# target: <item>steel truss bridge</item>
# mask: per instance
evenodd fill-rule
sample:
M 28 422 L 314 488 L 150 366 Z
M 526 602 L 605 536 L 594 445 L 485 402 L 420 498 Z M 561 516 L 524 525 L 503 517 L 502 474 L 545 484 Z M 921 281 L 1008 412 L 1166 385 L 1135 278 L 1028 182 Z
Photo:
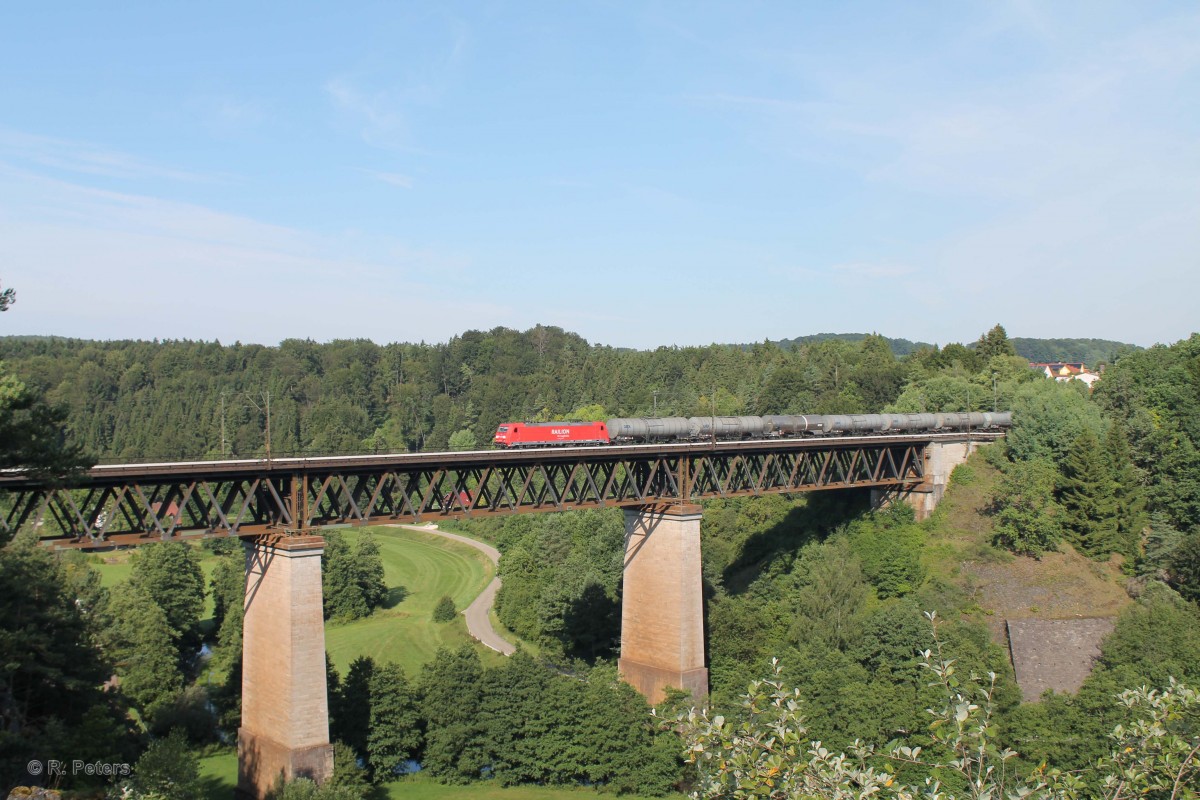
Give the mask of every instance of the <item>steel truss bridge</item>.
M 67 485 L 52 485 L 15 472 L 0 473 L 0 529 L 7 538 L 23 527 L 33 526 L 44 543 L 60 547 L 98 548 L 183 538 L 293 534 L 332 524 L 416 523 L 444 518 L 474 518 L 490 515 L 686 503 L 711 498 L 866 487 L 919 490 L 926 484 L 926 446 L 933 442 L 963 441 L 964 433 L 844 437 L 517 450 L 115 465 L 97 466 Z M 989 441 L 1001 435 L 975 432 L 968 438 Z

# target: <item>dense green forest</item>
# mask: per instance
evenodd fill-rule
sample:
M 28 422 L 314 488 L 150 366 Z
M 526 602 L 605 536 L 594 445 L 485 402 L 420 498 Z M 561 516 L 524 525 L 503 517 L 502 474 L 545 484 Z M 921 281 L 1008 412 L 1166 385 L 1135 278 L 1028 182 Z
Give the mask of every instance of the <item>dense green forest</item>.
M 821 333 L 780 340 L 773 343 L 786 349 L 793 349 L 819 343 L 823 341 L 836 340 L 852 343 L 857 343 L 874 334 L 854 333 L 839 334 L 835 333 Z M 903 357 L 921 348 L 932 349 L 934 345 L 923 342 L 915 342 L 901 338 L 883 337 L 897 357 Z M 742 345 L 742 347 L 750 347 L 753 345 Z
M 988 740 L 1021 753 L 1007 768 L 1032 779 L 1044 769 L 1074 770 L 1085 796 L 1102 796 L 1095 763 L 1110 752 L 1108 734 L 1136 708 L 1113 702 L 1117 690 L 1200 679 L 1200 337 L 1119 355 L 1095 389 L 1043 380 L 997 325 L 972 344 L 917 349 L 901 359 L 881 336 L 800 344 L 617 351 L 553 328 L 470 332 L 445 344 L 377 346 L 369 342 L 286 342 L 276 348 L 191 342 L 96 342 L 0 339 L 7 391 L 0 393 L 0 422 L 19 432 L 56 422 L 66 441 L 30 439 L 77 459 L 77 447 L 108 459 L 251 455 L 265 451 L 268 395 L 274 453 L 485 447 L 499 421 L 657 413 L 661 414 L 896 411 L 1012 408 L 1016 422 L 1010 436 L 954 475 L 954 486 L 990 481 L 977 557 L 1003 562 L 1009 551 L 1035 556 L 1066 547 L 1123 570 L 1137 599 L 1124 611 L 1095 671 L 1078 693 L 1022 705 L 1004 650 L 991 639 L 977 601 L 944 567 L 945 516 L 918 523 L 904 506 L 873 511 L 858 492 L 706 502 L 702 529 L 712 701 L 731 725 L 762 722 L 738 700 L 750 681 L 766 676 L 800 688 L 805 735 L 836 752 L 863 742 L 925 748 L 927 758 L 949 760 L 960 744 L 930 731 L 928 709 L 940 707 L 949 682 L 931 681 L 926 651 L 946 653 L 961 676 L 995 674 L 987 690 Z M 487 668 L 469 651 L 442 654 L 419 676 L 363 659 L 330 680 L 332 727 L 339 744 L 339 777 L 326 796 L 360 797 L 412 757 L 441 780 L 581 784 L 645 792 L 714 787 L 714 764 L 685 765 L 679 731 L 702 747 L 717 747 L 698 723 L 656 724 L 643 700 L 616 681 L 623 529 L 620 511 L 506 518 L 461 526 L 502 550 L 499 618 L 539 650 Z M 139 553 L 122 591 L 105 591 L 85 557 L 49 554 L 25 534 L 0 549 L 4 697 L 0 752 L 4 780 L 14 783 L 32 754 L 61 746 L 103 762 L 187 763 L 181 752 L 237 730 L 241 556 L 219 551 L 220 565 L 205 582 L 192 547 L 158 544 Z M 382 593 L 369 539 L 352 549 L 334 539 L 326 554 L 328 616 L 370 616 Z M 862 762 L 915 783 L 930 772 L 922 759 L 894 761 L 878 753 Z M 1196 743 L 1196 717 L 1171 719 L 1170 733 Z M 214 652 L 204 681 L 193 655 L 203 640 Z M 967 790 L 953 769 L 936 773 L 949 791 Z M 206 592 L 214 605 L 212 628 L 198 626 Z M 676 697 L 656 712 L 670 721 L 687 705 Z M 138 791 L 153 796 L 150 766 Z M 933 610 L 944 620 L 935 630 L 923 612 Z M 115 673 L 120 689 L 100 688 Z
M 1090 367 L 1112 363 L 1122 354 L 1143 349 L 1133 345 L 1110 340 L 1069 338 L 1065 339 L 1044 339 L 1021 337 L 1010 337 L 1015 353 L 1032 362 L 1082 362 Z M 830 340 L 837 340 L 853 343 L 860 342 L 872 334 L 844 334 L 822 333 L 775 341 L 774 344 L 784 348 L 796 348 Z M 934 349 L 934 345 L 901 338 L 883 337 L 897 357 L 903 357 L 923 349 Z M 753 345 L 740 345 L 745 349 Z
M 1133 345 L 1110 340 L 1094 339 L 1040 339 L 1013 337 L 1011 341 L 1018 354 L 1034 362 L 1081 362 L 1092 368 L 1102 364 L 1111 364 L 1122 355 L 1143 349 Z
M 498 424 L 506 420 L 629 415 L 688 415 L 716 413 L 846 413 L 878 411 L 895 401 L 905 388 L 950 369 L 973 380 L 958 396 L 925 394 L 917 402 L 929 410 L 1006 406 L 1024 368 L 1009 347 L 1006 361 L 990 364 L 995 353 L 977 344 L 918 349 L 898 360 L 888 340 L 872 334 L 853 342 L 835 338 L 794 345 L 713 346 L 632 351 L 597 346 L 557 328 L 538 327 L 522 333 L 506 329 L 472 331 L 443 344 L 375 344 L 368 341 L 310 342 L 290 339 L 277 347 L 183 341 L 150 342 L 128 341 L 102 342 L 18 337 L 0 338 L 0 361 L 36 395 L 67 410 L 67 436 L 104 461 L 261 455 L 266 451 L 268 407 L 271 446 L 275 454 L 430 450 L 487 446 Z

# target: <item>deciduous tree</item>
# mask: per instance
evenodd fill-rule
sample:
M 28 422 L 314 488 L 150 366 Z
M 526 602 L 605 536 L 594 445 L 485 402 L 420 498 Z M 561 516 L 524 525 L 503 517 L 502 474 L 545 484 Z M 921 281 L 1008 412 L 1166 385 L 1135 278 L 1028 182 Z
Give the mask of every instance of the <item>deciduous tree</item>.
M 1061 510 L 1055 500 L 1054 493 L 1058 473 L 1050 463 L 1040 458 L 1028 461 L 1019 461 L 1006 466 L 999 488 L 993 500 L 995 543 L 1015 552 L 1035 556 L 1056 547 L 1062 536 Z
M 376 782 L 390 780 L 406 760 L 416 757 L 421 744 L 420 719 L 415 694 L 403 670 L 397 664 L 389 663 L 376 668 L 369 681 L 370 703 L 369 724 L 366 745 L 366 757 L 369 773 Z
M 166 706 L 183 687 L 183 676 L 180 670 L 178 650 L 165 611 L 142 584 L 129 581 L 113 593 L 108 612 L 111 622 L 103 637 L 106 652 L 115 664 L 122 691 L 142 715 L 143 720 L 151 720 L 158 710 Z
M 145 546 L 139 549 L 132 560 L 131 584 L 139 588 L 163 611 L 180 664 L 185 664 L 192 655 L 200 640 L 199 623 L 205 597 L 205 580 L 195 548 L 185 542 L 163 542 Z

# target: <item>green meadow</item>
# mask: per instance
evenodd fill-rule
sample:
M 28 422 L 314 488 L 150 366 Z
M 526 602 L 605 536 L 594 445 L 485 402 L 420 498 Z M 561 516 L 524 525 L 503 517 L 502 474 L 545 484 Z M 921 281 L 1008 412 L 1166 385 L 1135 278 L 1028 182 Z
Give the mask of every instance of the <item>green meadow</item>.
M 448 785 L 440 784 L 420 773 L 382 786 L 373 794 L 365 796 L 364 800 L 474 800 L 583 800 L 587 798 L 615 797 L 587 787 L 556 787 L 534 786 L 502 787 L 488 782 L 463 785 Z M 206 800 L 230 800 L 237 776 L 236 751 L 225 750 L 203 757 L 200 762 L 200 771 L 206 794 Z M 642 800 L 640 795 L 621 795 L 627 800 Z M 664 800 L 681 800 L 683 795 L 670 795 Z
M 468 633 L 461 613 L 450 623 L 437 623 L 432 620 L 433 608 L 443 595 L 450 595 L 460 613 L 491 581 L 494 571 L 490 561 L 474 548 L 431 534 L 404 528 L 378 527 L 370 529 L 380 548 L 389 595 L 384 608 L 379 609 L 367 619 L 346 623 L 331 622 L 326 625 L 326 647 L 337 670 L 344 676 L 351 661 L 362 654 L 381 662 L 399 663 L 411 677 L 442 647 L 455 648 L 464 643 L 475 643 Z M 495 663 L 503 657 L 478 644 L 485 663 Z M 363 533 L 347 529 L 343 533 L 352 544 Z
M 465 643 L 476 644 L 486 664 L 498 663 L 502 657 L 471 639 L 461 613 L 450 623 L 435 623 L 432 619 L 433 608 L 443 595 L 450 595 L 460 612 L 481 592 L 494 576 L 494 567 L 484 555 L 473 548 L 430 533 L 395 527 L 376 527 L 365 529 L 343 529 L 342 534 L 352 545 L 368 530 L 379 543 L 389 595 L 384 605 L 368 618 L 348 623 L 328 622 L 326 626 L 326 648 L 339 673 L 344 675 L 353 659 L 365 655 L 381 662 L 397 662 L 414 678 L 440 647 L 456 648 Z M 93 564 L 100 572 L 103 585 L 110 588 L 130 577 L 135 550 L 119 550 L 93 554 Z M 207 582 L 219 558 L 200 548 L 202 570 Z M 212 614 L 212 596 L 206 598 L 206 615 Z

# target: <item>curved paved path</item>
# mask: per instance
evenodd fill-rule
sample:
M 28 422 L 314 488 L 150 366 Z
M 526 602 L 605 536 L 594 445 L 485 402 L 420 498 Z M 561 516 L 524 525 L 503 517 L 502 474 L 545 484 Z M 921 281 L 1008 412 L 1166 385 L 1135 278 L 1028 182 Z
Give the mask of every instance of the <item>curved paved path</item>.
M 488 613 L 494 604 L 496 594 L 502 584 L 498 576 L 493 579 L 476 599 L 463 611 L 469 633 L 484 645 L 507 656 L 515 652 L 516 647 L 498 634 L 492 626 Z M 460 535 L 439 530 L 436 526 L 400 525 L 390 525 L 386 527 L 397 527 L 447 538 L 470 546 L 484 553 L 498 569 L 499 553 L 495 548 L 485 543 Z

